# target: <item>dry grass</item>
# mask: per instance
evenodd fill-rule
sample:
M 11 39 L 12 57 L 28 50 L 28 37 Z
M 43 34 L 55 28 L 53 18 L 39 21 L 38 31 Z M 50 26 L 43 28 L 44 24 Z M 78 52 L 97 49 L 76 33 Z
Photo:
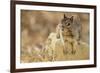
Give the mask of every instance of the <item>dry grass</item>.
M 88 49 L 87 45 L 81 45 L 80 48 L 77 49 L 75 54 L 73 54 L 69 52 L 70 53 L 65 53 L 63 49 L 63 47 L 64 46 L 60 45 L 60 41 L 56 46 L 54 50 L 50 47 L 48 48 L 50 49 L 44 49 L 40 50 L 42 49 L 38 50 L 34 49 L 29 52 L 25 53 L 24 51 L 25 54 L 21 53 L 24 55 L 21 55 L 21 62 L 39 62 L 54 61 L 60 61 L 75 60 L 84 60 L 89 59 L 89 47 Z

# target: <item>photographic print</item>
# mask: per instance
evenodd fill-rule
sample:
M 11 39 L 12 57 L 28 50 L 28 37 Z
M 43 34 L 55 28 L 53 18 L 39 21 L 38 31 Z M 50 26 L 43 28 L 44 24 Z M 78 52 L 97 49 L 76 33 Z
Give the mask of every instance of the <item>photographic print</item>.
M 96 65 L 96 19 L 96 6 L 88 5 L 77 5 L 65 4 L 49 3 L 35 2 L 15 1 L 11 1 L 11 47 L 11 72 L 15 72 L 32 71 L 48 70 L 61 69 L 79 68 L 90 67 L 95 67 Z
M 89 13 L 84 13 L 66 12 L 58 12 L 44 11 L 26 10 L 21 10 L 21 49 L 21 62 L 37 62 L 54 61 L 59 61 L 76 60 L 82 60 L 89 59 Z

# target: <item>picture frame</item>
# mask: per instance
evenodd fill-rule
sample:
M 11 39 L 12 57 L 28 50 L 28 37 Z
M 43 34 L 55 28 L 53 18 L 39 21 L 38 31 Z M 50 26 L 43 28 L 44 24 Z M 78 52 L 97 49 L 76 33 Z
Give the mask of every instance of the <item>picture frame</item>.
M 11 31 L 11 38 L 10 36 L 11 42 L 10 41 L 11 50 L 11 54 L 10 69 L 11 73 L 16 72 L 21 72 L 38 71 L 53 70 L 68 69 L 85 68 L 97 67 L 96 66 L 96 6 L 94 5 L 88 5 L 74 4 L 70 4 L 54 3 L 41 2 L 25 1 L 15 1 L 11 0 L 11 25 L 10 29 L 11 27 L 10 33 Z M 58 12 L 58 14 L 58 16 L 60 11 L 63 15 L 63 11 L 65 13 L 70 13 L 68 14 L 74 15 L 75 13 L 84 19 L 84 21 L 82 19 L 82 22 L 85 22 L 86 20 L 89 29 L 91 29 L 85 32 L 88 33 L 86 32 L 90 33 L 88 35 L 89 50 L 88 54 L 89 58 L 84 60 L 85 59 L 79 60 L 81 59 L 77 60 L 76 59 L 71 60 L 69 59 L 68 61 L 66 60 L 63 61 L 53 60 L 45 62 L 40 61 L 38 62 L 34 62 L 34 60 L 31 64 L 30 61 L 29 61 L 25 63 L 24 62 L 25 59 L 27 60 L 30 58 L 25 58 L 23 61 L 21 61 L 21 58 L 20 58 L 22 54 L 20 54 L 24 51 L 21 52 L 21 50 L 22 44 L 23 44 L 21 39 L 23 39 L 22 35 L 22 31 L 26 28 L 30 27 L 27 25 L 24 27 L 24 23 L 27 23 L 28 20 L 31 21 L 31 19 L 28 19 L 32 16 L 31 15 L 34 16 L 38 17 L 37 15 L 40 13 L 41 16 L 41 12 L 48 15 L 48 12 L 52 12 L 50 13 L 56 15 L 57 13 L 54 12 Z M 43 21 L 42 19 L 44 18 L 40 17 L 37 20 L 37 22 L 42 22 L 42 21 L 46 24 L 50 23 L 52 24 L 53 23 L 52 20 L 57 19 L 52 17 L 51 18 L 50 22 L 49 19 L 46 15 L 47 18 L 45 19 L 47 22 Z M 31 14 L 30 17 L 28 18 L 27 14 Z M 36 28 L 38 24 L 32 26 Z M 32 19 L 32 23 L 33 25 L 33 21 Z M 50 28 L 51 25 L 48 27 Z M 52 16 L 51 14 L 50 16 L 48 17 Z M 85 25 L 86 24 L 82 25 L 85 26 Z M 34 32 L 31 33 L 34 34 Z M 33 54 L 32 58 L 34 56 Z M 25 20 L 23 19 L 26 18 Z M 41 20 L 39 21 L 40 18 Z M 36 9 L 36 13 L 35 11 Z M 32 38 L 34 38 L 33 36 Z M 43 11 L 45 12 L 42 12 Z M 28 12 L 30 13 L 27 13 Z M 86 17 L 88 18 L 85 18 Z M 48 18 L 48 21 L 47 20 Z

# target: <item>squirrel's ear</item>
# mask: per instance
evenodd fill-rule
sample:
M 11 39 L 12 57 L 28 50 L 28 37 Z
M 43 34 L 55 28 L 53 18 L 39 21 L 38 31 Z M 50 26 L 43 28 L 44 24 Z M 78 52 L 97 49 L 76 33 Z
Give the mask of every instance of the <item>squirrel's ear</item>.
M 66 18 L 66 15 L 64 13 L 64 18 Z
M 73 22 L 73 16 L 70 18 L 71 22 Z
M 68 18 L 64 13 L 64 19 L 68 19 Z

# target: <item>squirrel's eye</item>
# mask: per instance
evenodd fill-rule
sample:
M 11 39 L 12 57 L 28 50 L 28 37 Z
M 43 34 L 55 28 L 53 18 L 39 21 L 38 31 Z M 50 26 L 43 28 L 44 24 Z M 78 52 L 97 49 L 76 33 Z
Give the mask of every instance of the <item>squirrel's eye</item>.
M 68 23 L 67 26 L 70 26 L 70 23 Z

